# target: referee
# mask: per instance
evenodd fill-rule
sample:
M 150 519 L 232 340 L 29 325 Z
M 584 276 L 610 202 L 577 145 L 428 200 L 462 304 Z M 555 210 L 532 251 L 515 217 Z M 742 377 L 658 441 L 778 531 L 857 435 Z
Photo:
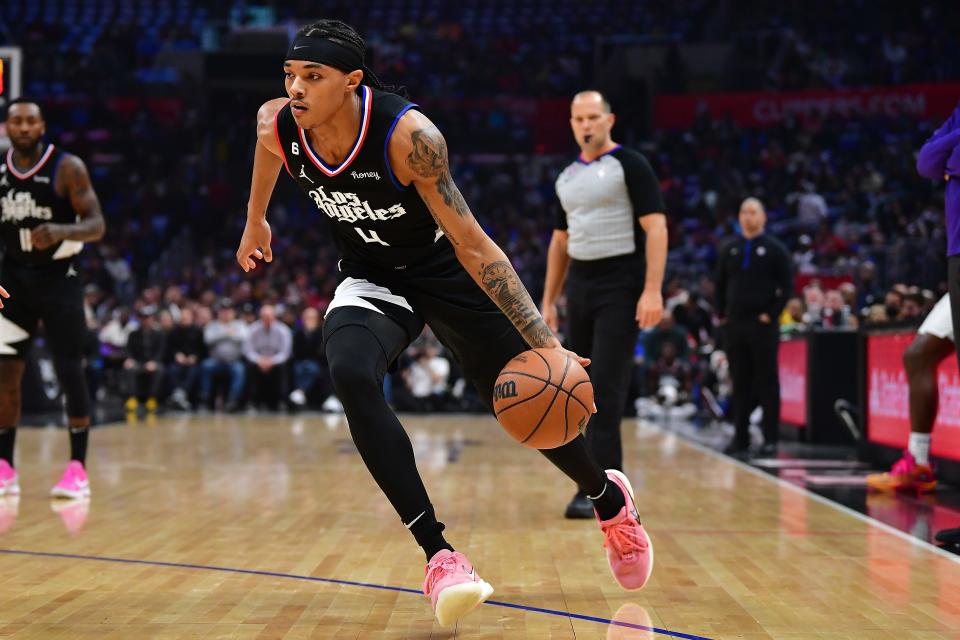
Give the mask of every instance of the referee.
M 667 224 L 658 180 L 644 156 L 611 141 L 610 133 L 616 119 L 607 100 L 597 91 L 583 91 L 574 97 L 571 107 L 571 128 L 581 151 L 579 158 L 561 172 L 556 182 L 559 214 L 549 247 L 542 309 L 545 322 L 556 332 L 558 324 L 556 302 L 567 280 L 568 348 L 592 360 L 590 371 L 598 412 L 592 416 L 586 431 L 586 440 L 597 462 L 605 469 L 623 469 L 620 425 L 626 400 L 639 327 L 654 327 L 663 315 L 662 285 L 667 249 Z M 567 518 L 593 518 L 592 498 L 579 489 L 564 513 Z
M 779 327 L 777 322 L 792 289 L 791 257 L 787 250 L 779 241 L 765 234 L 766 214 L 763 204 L 757 198 L 748 198 L 740 205 L 739 218 L 742 235 L 725 245 L 719 254 L 715 281 L 717 310 L 723 327 L 724 346 L 730 366 L 733 385 L 733 409 L 736 436 L 724 452 L 738 456 L 747 455 L 749 448 L 749 416 L 756 405 L 762 406 L 764 443 L 760 451 L 761 456 L 776 455 L 779 436 L 780 394 L 777 357 L 779 345 Z

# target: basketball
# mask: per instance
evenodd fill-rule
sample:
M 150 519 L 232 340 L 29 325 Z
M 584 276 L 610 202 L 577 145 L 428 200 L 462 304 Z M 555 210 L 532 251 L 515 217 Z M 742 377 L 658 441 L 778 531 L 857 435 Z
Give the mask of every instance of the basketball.
M 589 419 L 594 400 L 592 384 L 587 373 L 581 365 L 568 355 L 556 349 L 537 348 L 521 353 L 507 363 L 496 380 L 493 399 L 495 415 L 508 434 L 523 445 L 534 449 L 552 449 L 568 443 L 583 431 Z

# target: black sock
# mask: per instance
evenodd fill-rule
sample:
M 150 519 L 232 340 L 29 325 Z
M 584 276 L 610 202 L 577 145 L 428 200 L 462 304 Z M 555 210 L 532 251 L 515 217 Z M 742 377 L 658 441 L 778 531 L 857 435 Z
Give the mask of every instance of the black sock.
M 587 494 L 587 497 L 593 504 L 601 520 L 608 520 L 616 516 L 625 505 L 625 501 L 624 496 L 618 485 L 607 479 L 606 485 L 600 495 L 591 496 Z
M 11 468 L 14 464 L 13 461 L 15 437 L 16 435 L 16 428 L 9 427 L 7 428 L 0 428 L 0 459 L 6 460 L 10 464 Z
M 432 506 L 415 518 L 412 524 L 405 524 L 414 536 L 418 544 L 423 548 L 428 562 L 438 552 L 444 549 L 455 550 L 443 537 L 444 524 L 436 520 Z
M 89 433 L 89 427 L 69 427 L 71 452 L 71 460 L 76 460 L 85 466 L 85 462 Z

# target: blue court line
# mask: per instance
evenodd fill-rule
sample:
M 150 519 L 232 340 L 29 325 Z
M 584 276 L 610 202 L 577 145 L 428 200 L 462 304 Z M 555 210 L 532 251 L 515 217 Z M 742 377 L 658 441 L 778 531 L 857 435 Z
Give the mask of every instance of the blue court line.
M 84 560 L 129 564 L 212 571 L 290 579 L 409 593 L 423 597 L 420 590 L 384 585 L 328 578 L 238 568 L 134 559 L 49 552 L 30 551 L 11 549 L 0 549 L 1 554 Z M 499 601 L 487 601 L 483 604 L 533 612 L 647 631 L 666 636 L 688 640 L 712 640 L 706 637 L 598 617 Z

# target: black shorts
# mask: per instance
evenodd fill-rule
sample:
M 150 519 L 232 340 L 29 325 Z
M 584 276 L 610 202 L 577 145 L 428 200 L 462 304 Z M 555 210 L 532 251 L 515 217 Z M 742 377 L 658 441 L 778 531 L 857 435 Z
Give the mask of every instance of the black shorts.
M 83 305 L 83 285 L 70 259 L 40 266 L 26 266 L 7 261 L 0 270 L 0 284 L 10 293 L 10 299 L 4 301 L 4 307 L 0 312 L 0 358 L 24 358 L 38 330 L 38 322 L 42 320 L 50 352 L 55 356 L 82 357 L 86 333 L 86 324 Z
M 365 307 L 386 314 L 405 328 L 411 341 L 417 337 L 425 322 L 459 363 L 465 377 L 476 385 L 482 399 L 489 404 L 496 378 L 503 367 L 513 357 L 529 348 L 516 328 L 463 268 L 453 251 L 442 253 L 428 263 L 391 273 L 348 266 L 343 267 L 344 279 L 338 288 L 329 309 L 345 306 Z

